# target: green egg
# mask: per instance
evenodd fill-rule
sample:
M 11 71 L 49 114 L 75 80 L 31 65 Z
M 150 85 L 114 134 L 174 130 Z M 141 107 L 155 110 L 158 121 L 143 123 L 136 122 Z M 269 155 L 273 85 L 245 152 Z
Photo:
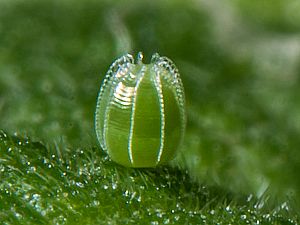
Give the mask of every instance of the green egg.
M 107 152 L 111 159 L 117 163 L 127 167 L 155 167 L 158 165 L 166 163 L 173 159 L 182 141 L 185 129 L 186 117 L 184 91 L 181 79 L 177 69 L 173 62 L 166 57 L 160 57 L 157 53 L 153 55 L 150 64 L 145 64 L 142 62 L 143 54 L 139 52 L 136 63 L 132 55 L 128 54 L 121 57 L 112 63 L 106 75 L 101 86 L 98 97 L 95 115 L 95 128 L 98 140 L 102 148 Z

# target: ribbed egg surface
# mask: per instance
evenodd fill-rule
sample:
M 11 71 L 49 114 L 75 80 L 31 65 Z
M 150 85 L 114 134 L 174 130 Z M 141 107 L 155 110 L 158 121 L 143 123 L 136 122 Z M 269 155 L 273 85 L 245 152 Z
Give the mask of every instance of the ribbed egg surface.
M 108 153 L 112 160 L 122 165 L 129 167 L 153 167 L 165 163 L 174 158 L 176 152 L 182 141 L 185 127 L 185 113 L 184 92 L 181 80 L 177 69 L 172 61 L 165 57 L 161 57 L 157 54 L 153 54 L 150 64 L 143 64 L 142 59 L 142 54 L 139 52 L 136 64 L 131 55 L 128 54 L 117 59 L 111 66 L 105 77 L 99 92 L 95 116 L 95 127 L 98 139 L 102 148 Z

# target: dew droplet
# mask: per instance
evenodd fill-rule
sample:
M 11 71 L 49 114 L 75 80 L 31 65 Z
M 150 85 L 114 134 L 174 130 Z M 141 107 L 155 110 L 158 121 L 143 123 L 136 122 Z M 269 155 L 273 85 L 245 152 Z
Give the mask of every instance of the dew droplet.
M 202 214 L 200 215 L 201 219 L 205 220 L 206 218 L 206 216 Z
M 31 166 L 28 171 L 28 172 L 32 173 L 36 172 L 36 167 L 35 166 Z
M 85 187 L 84 186 L 84 184 L 80 182 L 76 182 L 76 186 L 80 187 L 81 188 Z
M 177 221 L 181 218 L 180 217 L 179 215 L 175 215 L 174 217 L 175 221 Z
M 117 189 L 118 186 L 117 183 L 112 183 L 112 188 L 113 190 Z
M 93 201 L 93 206 L 99 206 L 100 205 L 100 201 L 96 200 Z
M 243 214 L 243 215 L 240 216 L 241 219 L 244 220 L 248 217 L 247 216 Z
M 163 224 L 170 224 L 170 219 L 169 218 L 165 218 L 163 221 Z

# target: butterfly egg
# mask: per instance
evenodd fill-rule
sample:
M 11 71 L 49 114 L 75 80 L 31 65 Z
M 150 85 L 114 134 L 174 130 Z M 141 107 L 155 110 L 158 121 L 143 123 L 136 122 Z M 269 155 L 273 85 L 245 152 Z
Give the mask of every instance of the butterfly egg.
M 142 62 L 143 56 L 140 52 L 135 63 L 133 56 L 129 54 L 123 56 L 116 60 L 110 67 L 103 81 L 98 97 L 95 115 L 95 127 L 98 140 L 101 146 L 108 154 L 113 161 L 127 167 L 154 167 L 158 165 L 163 164 L 173 159 L 183 138 L 186 118 L 185 111 L 185 102 L 183 85 L 176 67 L 172 61 L 166 57 L 160 57 L 157 53 L 153 55 L 150 64 L 145 64 Z

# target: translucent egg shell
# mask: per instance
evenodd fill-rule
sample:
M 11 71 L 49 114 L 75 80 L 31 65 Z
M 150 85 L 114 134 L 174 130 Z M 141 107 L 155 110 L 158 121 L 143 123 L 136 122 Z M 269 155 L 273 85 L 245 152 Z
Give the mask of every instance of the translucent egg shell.
M 95 128 L 98 140 L 101 146 L 116 163 L 129 167 L 155 167 L 158 165 L 163 164 L 173 159 L 182 141 L 184 133 L 186 120 L 184 90 L 177 68 L 171 60 L 165 57 L 160 57 L 157 53 L 153 55 L 150 64 L 145 64 L 142 62 L 143 56 L 140 52 L 135 63 L 133 56 L 129 54 L 123 56 L 116 60 L 110 67 L 104 79 L 99 92 L 95 115 Z

